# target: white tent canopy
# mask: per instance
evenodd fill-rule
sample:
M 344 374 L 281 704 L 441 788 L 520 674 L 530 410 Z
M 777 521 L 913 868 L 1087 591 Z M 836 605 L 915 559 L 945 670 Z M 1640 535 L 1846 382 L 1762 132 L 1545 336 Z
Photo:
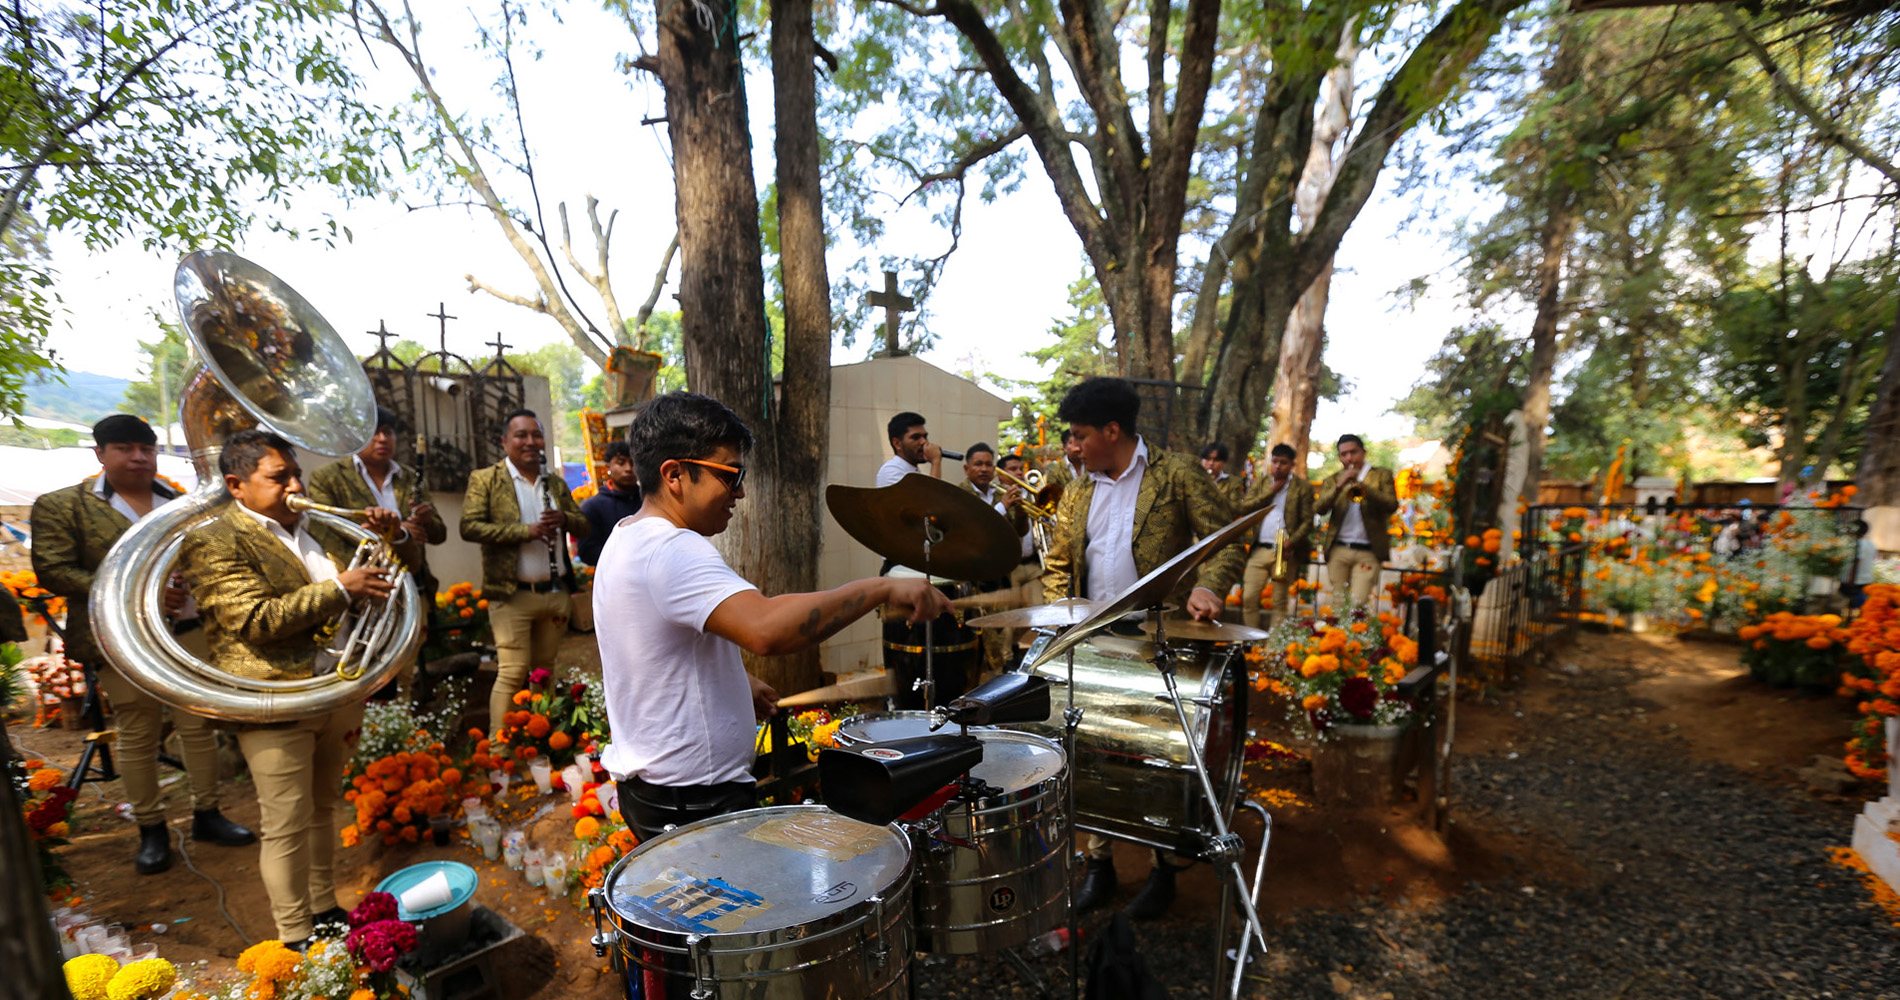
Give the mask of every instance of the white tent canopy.
M 40 494 L 74 484 L 100 471 L 100 465 L 91 448 L 42 449 L 0 446 L 0 506 L 22 506 L 31 504 Z M 190 461 L 185 458 L 161 454 L 158 458 L 158 473 L 190 489 L 196 484 L 197 477 Z

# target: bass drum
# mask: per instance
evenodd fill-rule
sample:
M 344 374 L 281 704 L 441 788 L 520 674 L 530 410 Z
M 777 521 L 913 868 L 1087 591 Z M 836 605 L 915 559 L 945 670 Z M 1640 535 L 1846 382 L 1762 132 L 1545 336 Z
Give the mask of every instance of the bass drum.
M 1153 643 L 1100 633 L 1074 648 L 1075 706 L 1085 711 L 1076 736 L 1076 826 L 1082 830 L 1194 857 L 1201 857 L 1216 831 L 1185 740 L 1192 738 L 1202 754 L 1224 819 L 1231 818 L 1238 797 L 1242 767 L 1247 685 L 1239 679 L 1238 647 L 1174 644 L 1176 675 L 1192 733 L 1185 736 L 1158 670 L 1152 665 Z M 1033 672 L 1051 681 L 1053 710 L 1049 722 L 1020 727 L 1060 742 L 1068 669 L 1065 656 Z M 1019 671 L 1034 661 L 1050 639 L 1044 636 L 1030 648 Z
M 911 898 L 914 863 L 908 839 L 901 829 L 857 823 L 816 804 L 746 810 L 677 827 L 644 842 L 615 865 L 601 886 L 588 894 L 598 927 L 604 921 L 611 929 L 594 941 L 599 952 L 612 947 L 628 1000 L 686 1000 L 689 996 L 737 1000 L 850 1000 L 907 996 L 912 952 Z

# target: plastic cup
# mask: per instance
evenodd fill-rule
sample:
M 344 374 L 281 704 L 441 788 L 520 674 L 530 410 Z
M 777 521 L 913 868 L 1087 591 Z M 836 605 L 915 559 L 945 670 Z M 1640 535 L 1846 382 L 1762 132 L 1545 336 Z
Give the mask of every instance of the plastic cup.
M 552 766 L 544 760 L 537 760 L 531 764 L 530 771 L 539 793 L 546 794 L 552 791 Z
M 582 797 L 585 778 L 582 769 L 577 765 L 571 765 L 562 771 L 563 783 L 569 794 L 571 802 L 578 803 Z

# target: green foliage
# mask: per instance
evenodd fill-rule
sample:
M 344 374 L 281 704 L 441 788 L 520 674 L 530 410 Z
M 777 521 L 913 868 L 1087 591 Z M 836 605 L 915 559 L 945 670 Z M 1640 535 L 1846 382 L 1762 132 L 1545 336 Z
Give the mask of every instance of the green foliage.
M 0 424 L 0 446 L 24 447 L 46 449 L 82 446 L 92 447 L 92 437 L 70 429 L 62 428 L 44 429 L 21 425 Z
M 156 341 L 139 341 L 139 347 L 146 358 L 144 379 L 127 385 L 120 409 L 160 426 L 178 421 L 178 404 L 191 363 L 190 351 L 179 325 L 154 314 L 152 318 L 162 333 Z
M 1013 397 L 1014 417 L 999 428 L 1000 437 L 1035 444 L 1039 419 L 1049 440 L 1056 441 L 1063 426 L 1056 418 L 1056 409 L 1067 390 L 1087 377 L 1120 373 L 1115 351 L 1113 331 L 1101 290 L 1092 272 L 1086 268 L 1070 286 L 1067 300 L 1072 314 L 1050 328 L 1056 343 L 1025 353 L 1042 365 L 1054 365 L 1044 380 L 1002 380 L 1004 387 L 1026 391 Z

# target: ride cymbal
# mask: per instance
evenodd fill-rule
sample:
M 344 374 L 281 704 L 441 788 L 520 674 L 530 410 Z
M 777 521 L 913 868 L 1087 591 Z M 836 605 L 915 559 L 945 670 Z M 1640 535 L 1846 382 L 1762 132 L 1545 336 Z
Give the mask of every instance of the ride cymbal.
M 1094 613 L 1095 607 L 1091 602 L 1078 598 L 1071 598 L 1044 605 L 1007 610 L 968 620 L 965 624 L 978 628 L 1028 628 L 1067 627 L 1085 620 Z
M 891 486 L 874 489 L 831 484 L 826 491 L 827 509 L 852 538 L 894 563 L 929 575 L 968 581 L 996 580 L 1007 577 L 1020 560 L 1021 540 L 1006 518 L 972 493 L 929 475 L 907 475 Z
M 1163 621 L 1166 640 L 1207 641 L 1225 643 L 1250 643 L 1264 640 L 1268 633 L 1257 628 L 1211 620 L 1202 620 L 1169 617 Z M 1143 632 L 1151 635 L 1156 632 L 1156 623 L 1152 620 L 1142 622 L 1140 627 Z

